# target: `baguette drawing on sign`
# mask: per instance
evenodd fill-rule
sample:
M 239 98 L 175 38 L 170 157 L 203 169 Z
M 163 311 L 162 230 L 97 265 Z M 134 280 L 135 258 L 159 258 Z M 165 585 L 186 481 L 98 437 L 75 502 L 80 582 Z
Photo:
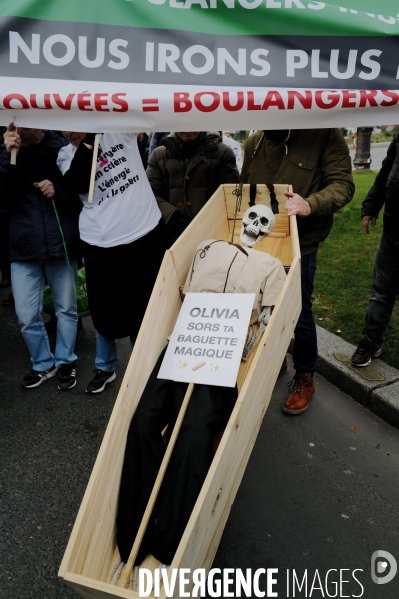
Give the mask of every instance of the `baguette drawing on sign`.
M 194 371 L 198 370 L 204 366 L 205 366 L 206 362 L 202 362 L 198 364 L 193 367 L 192 370 Z

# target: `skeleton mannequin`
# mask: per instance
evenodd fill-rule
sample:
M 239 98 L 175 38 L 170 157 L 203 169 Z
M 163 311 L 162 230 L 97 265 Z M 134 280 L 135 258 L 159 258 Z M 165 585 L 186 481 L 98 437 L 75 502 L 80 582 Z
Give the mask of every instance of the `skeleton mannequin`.
M 260 204 L 258 205 L 250 206 L 245 213 L 242 220 L 242 225 L 240 237 L 243 246 L 251 248 L 266 235 L 272 231 L 276 222 L 275 217 L 271 209 L 266 206 Z M 271 306 L 266 306 L 259 316 L 258 321 L 260 325 L 267 325 L 271 316 Z
M 183 293 L 191 292 L 236 293 L 255 293 L 256 295 L 246 342 L 242 358 L 246 360 L 250 352 L 255 346 L 271 317 L 271 309 L 275 304 L 285 279 L 285 272 L 280 260 L 263 251 L 257 251 L 253 246 L 272 230 L 275 224 L 275 218 L 271 209 L 263 205 L 253 205 L 244 213 L 242 227 L 240 235 L 241 246 L 220 240 L 205 240 L 197 248 L 184 288 Z M 254 323 L 259 323 L 259 329 L 253 327 Z

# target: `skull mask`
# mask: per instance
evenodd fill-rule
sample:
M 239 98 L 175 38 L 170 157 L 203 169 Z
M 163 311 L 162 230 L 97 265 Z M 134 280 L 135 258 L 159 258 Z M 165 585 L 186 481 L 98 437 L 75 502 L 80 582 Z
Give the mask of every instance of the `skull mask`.
M 270 208 L 262 204 L 258 204 L 251 207 L 246 211 L 243 217 L 240 239 L 244 246 L 248 247 L 252 247 L 267 234 L 271 232 L 275 225 L 275 217 Z

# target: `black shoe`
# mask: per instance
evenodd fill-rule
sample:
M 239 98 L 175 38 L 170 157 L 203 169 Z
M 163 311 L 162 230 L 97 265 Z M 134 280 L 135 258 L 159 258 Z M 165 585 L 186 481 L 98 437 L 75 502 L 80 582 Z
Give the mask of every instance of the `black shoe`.
M 63 364 L 59 367 L 58 374 L 58 390 L 67 390 L 72 388 L 77 384 L 76 375 L 76 369 L 74 364 Z
M 87 393 L 92 394 L 102 392 L 107 384 L 115 380 L 116 376 L 114 371 L 110 372 L 106 372 L 98 369 L 94 369 L 96 370 L 92 371 L 96 373 L 94 377 L 88 384 L 85 390 Z
M 370 365 L 372 358 L 376 358 L 380 355 L 382 351 L 381 347 L 374 344 L 372 342 L 367 336 L 364 336 L 359 343 L 357 349 L 353 354 L 351 358 L 351 364 L 356 367 L 365 367 Z
M 39 386 L 43 382 L 50 378 L 54 377 L 57 372 L 57 368 L 53 365 L 50 369 L 43 371 L 37 371 L 33 369 L 31 370 L 30 374 L 26 375 L 21 381 L 21 385 L 26 388 L 33 388 Z
M 15 303 L 12 291 L 11 291 L 9 295 L 5 298 L 2 301 L 2 305 L 5 306 L 14 306 L 15 304 Z

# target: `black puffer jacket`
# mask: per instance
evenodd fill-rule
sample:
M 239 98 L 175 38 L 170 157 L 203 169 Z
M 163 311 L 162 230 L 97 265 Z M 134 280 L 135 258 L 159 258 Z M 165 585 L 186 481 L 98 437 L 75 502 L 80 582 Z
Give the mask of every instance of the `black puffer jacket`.
M 62 179 L 62 175 L 57 166 L 56 161 L 59 149 L 68 142 L 51 131 L 47 131 L 39 144 L 19 148 L 16 165 L 10 165 L 10 156 L 3 143 L 0 147 L 0 195 L 1 207 L 7 209 L 10 215 L 10 254 L 11 262 L 26 262 L 61 258 L 65 255 L 60 226 L 61 226 L 69 255 L 77 252 L 79 243 L 78 218 L 81 207 L 80 199 L 68 193 Z M 54 201 L 60 221 L 59 225 L 53 205 L 33 183 L 49 179 L 55 187 Z
M 177 139 L 177 133 L 172 133 L 163 139 L 163 145 L 155 149 L 149 159 L 147 171 L 147 175 L 164 220 L 167 224 L 174 213 L 179 211 L 182 217 L 190 221 L 194 218 L 220 185 L 226 183 L 239 183 L 239 175 L 233 150 L 222 142 L 222 138 L 218 132 L 203 132 L 194 153 L 190 155 L 185 148 L 189 151 L 189 144 L 183 145 Z
M 397 134 L 388 147 L 387 155 L 383 161 L 381 168 L 374 182 L 362 204 L 361 215 L 378 217 L 380 211 L 385 203 L 383 222 L 384 231 L 394 242 L 399 242 L 399 134 Z

